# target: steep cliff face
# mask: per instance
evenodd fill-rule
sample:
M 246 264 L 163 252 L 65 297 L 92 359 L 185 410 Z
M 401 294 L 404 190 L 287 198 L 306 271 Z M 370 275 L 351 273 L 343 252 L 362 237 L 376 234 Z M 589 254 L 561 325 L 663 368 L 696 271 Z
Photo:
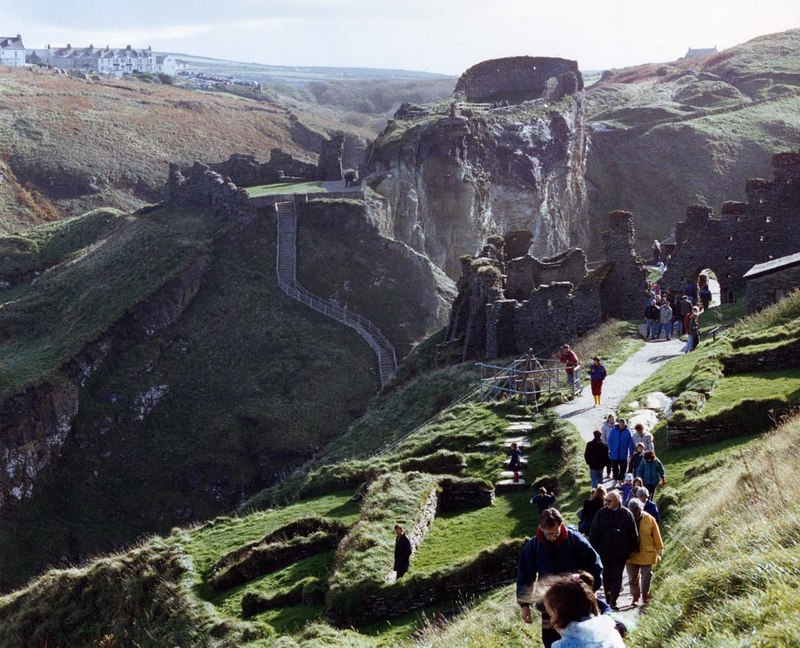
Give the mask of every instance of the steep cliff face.
M 492 107 L 453 103 L 448 107 L 403 107 L 375 142 L 368 156 L 371 186 L 389 201 L 393 236 L 426 255 L 455 279 L 461 271 L 460 256 L 475 253 L 489 236 L 523 229 L 533 233 L 531 252 L 544 257 L 585 241 L 587 230 L 587 206 L 584 180 L 587 140 L 583 124 L 584 105 L 579 74 L 558 68 L 548 83 L 543 83 L 544 96 L 512 106 L 502 99 Z M 504 96 L 496 83 L 491 88 L 493 98 Z M 512 100 L 521 90 L 510 86 L 508 95 Z

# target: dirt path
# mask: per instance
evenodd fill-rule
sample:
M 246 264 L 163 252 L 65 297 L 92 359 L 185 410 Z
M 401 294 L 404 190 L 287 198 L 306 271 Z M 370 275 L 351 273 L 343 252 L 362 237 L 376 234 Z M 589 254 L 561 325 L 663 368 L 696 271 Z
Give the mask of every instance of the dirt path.
M 669 360 L 680 355 L 684 343 L 676 339 L 648 343 L 635 353 L 604 381 L 601 407 L 595 407 L 587 379 L 584 383 L 582 394 L 570 402 L 557 406 L 554 410 L 560 417 L 575 425 L 584 440 L 589 442 L 593 437 L 593 431 L 599 427 L 610 412 L 615 412 L 618 405 L 627 394 Z
M 599 428 L 609 412 L 615 412 L 617 407 L 625 396 L 670 359 L 680 356 L 683 343 L 676 339 L 661 341 L 647 343 L 604 381 L 601 407 L 593 406 L 593 398 L 587 381 L 580 396 L 569 402 L 553 409 L 562 418 L 575 425 L 584 440 L 589 441 L 593 439 L 593 431 Z M 630 629 L 635 627 L 644 608 L 633 607 L 626 574 L 623 580 L 623 590 L 618 599 L 619 611 L 614 613 L 614 617 L 619 619 Z M 612 485 L 608 479 L 605 483 L 607 488 Z

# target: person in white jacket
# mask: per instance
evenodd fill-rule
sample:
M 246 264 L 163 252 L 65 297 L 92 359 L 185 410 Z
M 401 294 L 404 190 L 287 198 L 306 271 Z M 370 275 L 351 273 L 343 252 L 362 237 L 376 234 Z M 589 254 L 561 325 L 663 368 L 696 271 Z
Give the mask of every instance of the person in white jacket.
M 560 634 L 560 639 L 552 643 L 552 648 L 624 648 L 624 642 L 611 615 L 600 614 L 598 603 L 593 591 L 592 576 L 586 572 L 559 575 L 548 582 L 548 587 L 544 594 L 543 603 L 551 619 L 553 625 Z

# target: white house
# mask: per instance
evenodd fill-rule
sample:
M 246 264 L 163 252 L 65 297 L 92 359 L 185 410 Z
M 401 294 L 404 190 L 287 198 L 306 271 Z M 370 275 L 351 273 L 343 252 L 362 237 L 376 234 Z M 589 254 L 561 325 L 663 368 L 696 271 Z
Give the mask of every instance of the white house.
M 124 49 L 96 48 L 92 45 L 84 48 L 74 48 L 68 43 L 66 47 L 58 48 L 52 48 L 48 45 L 45 51 L 44 62 L 55 67 L 66 69 L 78 69 L 86 71 L 94 71 L 119 77 L 135 72 L 147 72 L 152 73 L 157 71 L 156 57 L 150 48 L 139 50 L 134 49 L 129 45 Z
M 178 59 L 173 55 L 168 54 L 164 55 L 156 55 L 156 72 L 173 76 L 177 75 L 178 63 Z
M 15 37 L 0 37 L 0 65 L 16 67 L 21 67 L 25 65 L 25 61 L 26 51 L 19 34 Z

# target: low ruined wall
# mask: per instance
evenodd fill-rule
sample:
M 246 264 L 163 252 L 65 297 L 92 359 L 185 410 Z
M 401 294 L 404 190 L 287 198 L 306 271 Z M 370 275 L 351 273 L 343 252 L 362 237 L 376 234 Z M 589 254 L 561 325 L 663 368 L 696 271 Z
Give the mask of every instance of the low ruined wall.
M 406 577 L 391 585 L 382 586 L 372 593 L 367 593 L 361 598 L 357 608 L 347 620 L 338 620 L 340 624 L 360 626 L 401 616 L 435 603 L 455 600 L 468 595 L 474 595 L 511 582 L 515 579 L 518 560 L 526 539 L 512 539 L 489 551 L 483 551 L 473 560 L 455 567 L 425 575 L 413 574 L 413 569 Z
M 586 256 L 582 249 L 573 249 L 557 257 L 541 260 L 528 256 L 524 256 L 506 261 L 506 267 L 505 296 L 511 299 L 522 300 L 527 299 L 530 292 L 543 285 L 558 281 L 578 284 L 587 276 Z
M 729 358 L 723 359 L 724 371 L 725 375 L 745 373 L 751 373 L 789 369 L 795 369 L 800 366 L 800 342 L 796 341 L 770 350 L 752 354 L 742 354 Z
M 479 479 L 462 479 L 446 478 L 440 481 L 440 490 L 438 503 L 439 511 L 470 510 L 493 505 L 495 500 L 495 490 L 489 482 Z

